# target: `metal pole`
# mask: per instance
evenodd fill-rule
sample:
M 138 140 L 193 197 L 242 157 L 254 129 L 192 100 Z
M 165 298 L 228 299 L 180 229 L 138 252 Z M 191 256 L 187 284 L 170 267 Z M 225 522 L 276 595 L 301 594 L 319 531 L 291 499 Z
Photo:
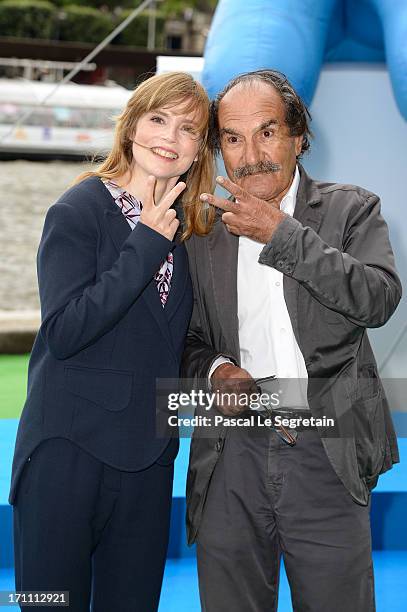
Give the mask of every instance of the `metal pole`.
M 156 4 L 155 0 L 153 0 L 150 7 L 148 21 L 148 35 L 147 50 L 155 50 L 156 34 Z
M 124 20 L 100 43 L 81 61 L 50 91 L 39 103 L 38 106 L 44 105 L 58 89 L 62 85 L 68 82 L 79 72 L 90 63 L 92 59 L 124 29 L 134 18 L 155 0 L 145 0 Z M 3 136 L 0 140 L 0 142 L 4 142 L 13 132 L 18 127 L 32 114 L 33 109 L 30 109 L 21 116 L 15 123 Z

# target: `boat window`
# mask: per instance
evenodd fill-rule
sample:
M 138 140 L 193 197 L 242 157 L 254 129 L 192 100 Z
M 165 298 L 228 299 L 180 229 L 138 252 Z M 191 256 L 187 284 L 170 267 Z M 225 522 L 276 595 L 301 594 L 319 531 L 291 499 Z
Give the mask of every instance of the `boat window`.
M 120 109 L 95 109 L 89 108 L 85 109 L 60 106 L 50 107 L 36 107 L 20 104 L 0 103 L 0 124 L 12 125 L 14 123 L 30 109 L 31 115 L 24 121 L 24 125 L 45 127 L 87 129 L 112 129 L 114 125 L 114 117 L 120 113 Z

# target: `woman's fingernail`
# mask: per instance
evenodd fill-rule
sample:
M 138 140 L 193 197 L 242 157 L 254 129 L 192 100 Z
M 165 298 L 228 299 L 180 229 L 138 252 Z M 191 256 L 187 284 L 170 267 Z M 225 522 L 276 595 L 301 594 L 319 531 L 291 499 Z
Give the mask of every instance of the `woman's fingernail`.
M 218 176 L 216 179 L 216 180 L 218 183 L 222 183 L 224 182 L 224 178 L 222 176 Z
M 208 201 L 208 196 L 205 194 L 201 194 L 200 199 L 202 201 Z

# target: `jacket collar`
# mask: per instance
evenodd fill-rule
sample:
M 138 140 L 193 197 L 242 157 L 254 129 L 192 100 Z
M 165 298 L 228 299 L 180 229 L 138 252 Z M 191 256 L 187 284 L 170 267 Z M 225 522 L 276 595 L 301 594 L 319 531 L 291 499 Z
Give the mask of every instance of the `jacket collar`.
M 312 211 L 317 211 L 321 200 L 321 195 L 317 185 L 308 175 L 305 171 L 302 165 L 298 162 L 298 166 L 300 174 L 300 180 L 293 217 L 306 225 L 308 224 L 303 222 L 308 219 L 320 219 L 319 210 L 316 214 Z
M 211 274 L 213 294 L 219 323 L 225 341 L 225 345 L 238 362 L 240 362 L 240 352 L 238 334 L 238 320 L 237 271 L 239 238 L 229 232 L 219 216 L 215 222 L 212 230 L 208 237 L 208 260 Z M 197 262 L 198 266 L 204 262 Z
M 217 212 L 213 229 L 208 237 L 208 257 L 210 266 L 213 288 L 213 293 L 219 321 L 226 345 L 240 364 L 237 284 L 237 273 L 239 238 L 228 232 L 221 219 L 222 210 Z M 309 226 L 317 232 L 322 219 L 322 214 L 319 208 L 321 197 L 320 192 L 316 184 L 307 174 L 301 164 L 298 164 L 300 175 L 300 181 L 298 189 L 295 208 L 293 217 L 305 225 Z

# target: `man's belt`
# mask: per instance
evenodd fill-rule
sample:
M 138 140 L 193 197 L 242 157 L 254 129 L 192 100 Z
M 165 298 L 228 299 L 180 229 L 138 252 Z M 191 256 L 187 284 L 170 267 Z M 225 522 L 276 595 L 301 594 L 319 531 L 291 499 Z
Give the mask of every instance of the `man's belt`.
M 271 420 L 272 425 L 269 427 L 285 442 L 291 446 L 295 446 L 298 432 L 304 431 L 317 430 L 317 426 L 307 422 L 306 419 L 310 419 L 312 415 L 309 409 L 294 409 L 288 408 L 286 409 L 278 409 L 259 411 L 259 413 L 264 419 Z M 304 419 L 306 423 L 302 423 Z
M 310 421 L 312 417 L 311 411 L 308 409 L 289 408 L 285 409 L 282 408 L 278 409 L 273 409 L 271 412 L 271 418 L 274 420 L 276 416 L 280 417 L 279 421 L 283 421 L 283 425 L 287 428 L 296 430 L 297 431 L 317 430 L 317 426 L 306 421 Z M 294 426 L 290 427 L 292 423 Z M 288 423 L 285 422 L 287 419 Z M 303 422 L 304 419 L 305 425 Z

